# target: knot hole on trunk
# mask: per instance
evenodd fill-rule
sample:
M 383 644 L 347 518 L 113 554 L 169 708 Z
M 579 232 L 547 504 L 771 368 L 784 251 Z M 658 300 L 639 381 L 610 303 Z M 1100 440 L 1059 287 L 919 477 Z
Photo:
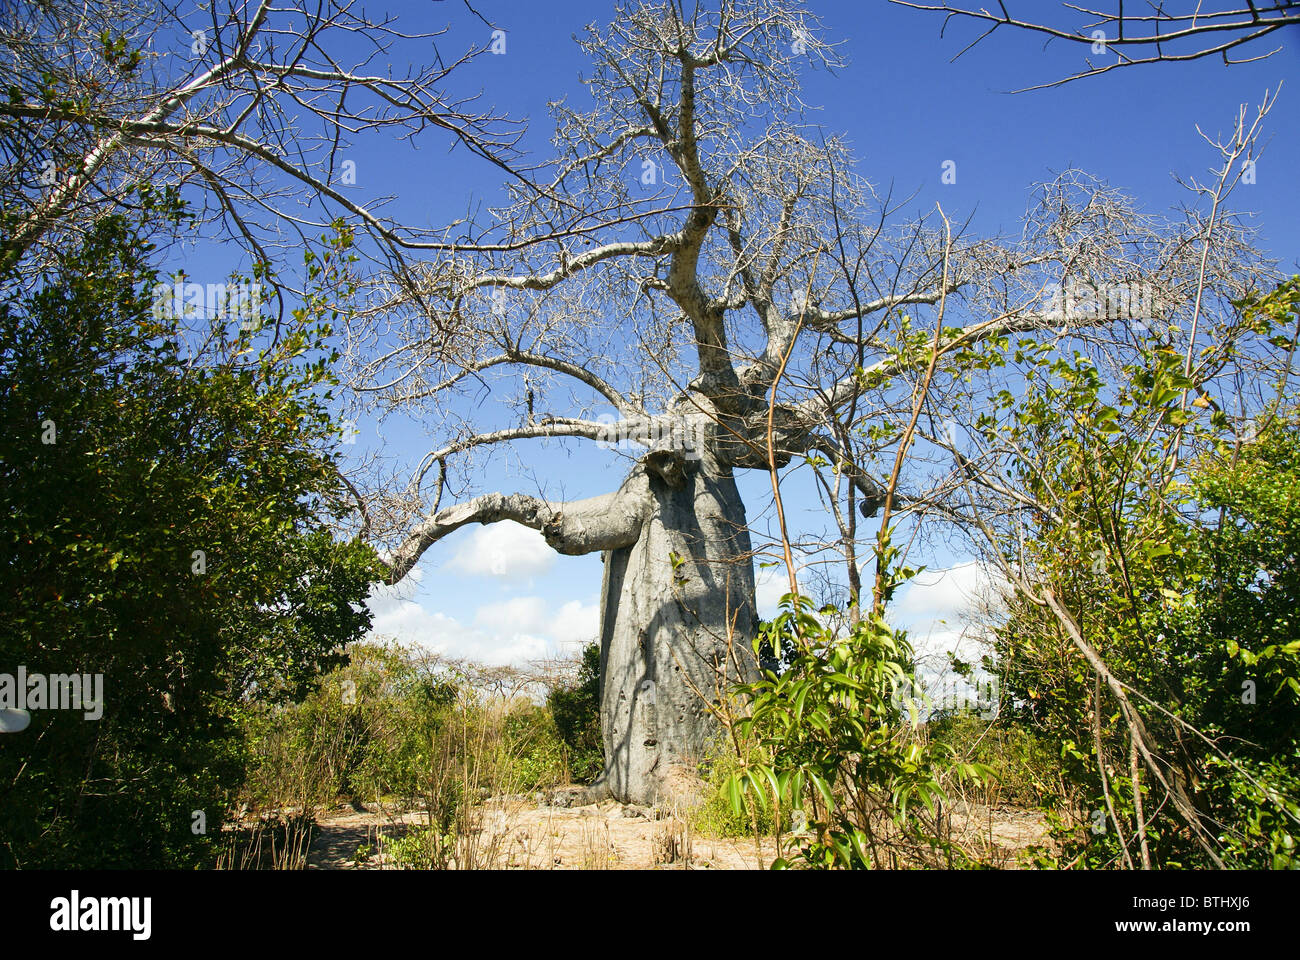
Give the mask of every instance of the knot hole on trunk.
M 646 455 L 642 461 L 650 474 L 658 478 L 670 488 L 679 489 L 686 485 L 689 474 L 698 467 L 694 461 L 689 460 L 679 452 L 668 450 L 656 450 Z

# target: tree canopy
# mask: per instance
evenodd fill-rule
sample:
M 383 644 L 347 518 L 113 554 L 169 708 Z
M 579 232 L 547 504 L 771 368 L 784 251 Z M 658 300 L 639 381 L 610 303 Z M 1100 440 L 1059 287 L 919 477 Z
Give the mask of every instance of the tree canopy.
M 64 710 L 32 710 L 31 728 L 7 739 L 0 760 L 4 789 L 1 858 L 8 866 L 181 866 L 204 861 L 242 767 L 235 719 L 246 701 L 300 697 L 320 672 L 340 662 L 342 646 L 366 633 L 371 613 L 362 605 L 376 572 L 373 552 L 361 542 L 337 542 L 322 521 L 344 509 L 337 468 L 338 431 L 327 412 L 328 376 L 322 324 L 307 315 L 275 348 L 258 348 L 252 334 L 216 320 L 197 344 L 187 342 L 183 319 L 156 310 L 149 250 L 124 217 L 99 219 L 82 244 L 63 253 L 35 292 L 0 304 L 0 499 L 6 519 L 0 575 L 8 605 L 0 635 L 0 662 L 33 674 L 102 676 L 102 717 Z

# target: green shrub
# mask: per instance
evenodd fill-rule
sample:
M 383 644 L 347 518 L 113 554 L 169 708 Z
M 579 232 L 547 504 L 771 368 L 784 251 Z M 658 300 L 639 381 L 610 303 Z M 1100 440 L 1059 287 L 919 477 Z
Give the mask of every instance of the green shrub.
M 244 728 L 254 759 L 243 797 L 254 809 L 272 811 L 290 807 L 310 815 L 342 800 L 389 803 L 401 808 L 426 810 L 426 833 L 405 838 L 394 850 L 401 864 L 446 863 L 449 845 L 473 832 L 471 811 L 489 796 L 520 793 L 561 783 L 566 773 L 565 750 L 549 708 L 475 688 L 472 664 L 459 673 L 440 661 L 394 645 L 354 644 L 349 664 L 327 675 L 316 690 L 298 703 L 248 712 Z M 473 842 L 465 843 L 461 856 L 476 856 Z
M 566 772 L 565 745 L 560 739 L 551 710 L 531 704 L 523 704 L 511 711 L 504 724 L 499 767 L 496 777 L 498 792 L 518 792 L 553 786 L 563 782 Z
M 1059 751 L 1062 775 L 1050 804 L 1062 811 L 1055 854 L 1040 861 L 1093 868 L 1272 868 L 1297 864 L 1300 700 L 1300 649 L 1295 620 L 1300 600 L 1300 411 L 1285 379 L 1258 418 L 1230 417 L 1213 397 L 1231 397 L 1238 388 L 1228 377 L 1219 384 L 1189 378 L 1184 354 L 1153 345 L 1111 384 L 1087 358 L 1055 359 L 988 440 L 1001 431 L 1025 455 L 1012 461 L 1007 475 L 1026 498 L 1055 506 L 1004 551 L 1004 567 L 1034 570 L 1006 597 L 1007 619 L 994 633 L 994 668 L 1014 717 Z M 1290 356 L 1300 300 L 1300 278 L 1243 310 L 1245 325 Z
M 591 782 L 601 773 L 604 763 L 599 710 L 600 647 L 593 643 L 585 646 L 576 683 L 553 691 L 547 699 L 558 736 L 565 748 L 570 777 L 576 782 Z
M 878 615 L 864 616 L 842 635 L 832 631 L 814 613 L 809 598 L 792 593 L 782 598 L 782 611 L 765 629 L 774 653 L 793 647 L 788 668 L 778 676 L 770 671 L 755 683 L 734 687 L 736 698 L 749 704 L 749 715 L 736 724 L 742 736 L 753 736 L 760 748 L 755 759 L 745 758 L 727 780 L 727 792 L 736 813 L 752 814 L 779 803 L 781 810 L 801 811 L 809 828 L 792 860 L 816 868 L 855 868 L 908 865 L 952 865 L 957 854 L 943 838 L 939 804 L 945 797 L 945 781 L 980 781 L 988 775 L 985 767 L 957 759 L 945 745 L 926 742 L 900 712 L 896 695 L 913 676 L 912 651 L 903 634 L 890 628 Z M 912 572 L 904 570 L 888 579 L 886 599 L 896 583 Z M 772 866 L 783 869 L 793 862 L 779 857 Z M 883 550 L 888 561 L 888 538 L 883 537 Z
M 1061 770 L 1060 755 L 1022 723 L 1000 719 L 990 721 L 971 711 L 936 715 L 925 726 L 931 741 L 948 749 L 960 760 L 988 767 L 989 784 L 988 799 L 1026 807 L 1038 807 L 1045 797 L 1058 793 Z
M 339 434 L 329 415 L 328 328 L 314 308 L 295 311 L 272 342 L 221 317 L 197 325 L 155 312 L 151 291 L 158 279 L 138 227 L 119 217 L 103 217 L 27 294 L 8 289 L 0 306 L 0 554 L 0 673 L 100 675 L 104 695 L 98 720 L 70 710 L 35 710 L 28 730 L 5 738 L 0 753 L 0 867 L 91 868 L 186 868 L 213 863 L 230 800 L 246 774 L 240 715 L 252 705 L 301 696 L 371 622 L 363 601 L 379 571 L 373 551 L 360 542 L 336 542 L 326 525 L 346 512 L 336 461 Z
M 705 781 L 702 802 L 692 811 L 692 826 L 702 834 L 717 837 L 731 837 L 752 836 L 756 825 L 760 834 L 769 836 L 776 834 L 776 822 L 772 805 L 764 805 L 738 810 L 733 805 L 728 788 L 729 783 L 749 765 L 771 760 L 751 738 L 741 747 L 745 752 L 744 762 L 737 755 L 733 745 L 719 741 L 708 753 L 700 769 Z M 787 812 L 782 818 L 784 831 L 790 830 L 790 818 Z
M 454 856 L 456 848 L 455 834 L 443 832 L 428 826 L 418 826 L 401 835 L 385 835 L 378 840 L 379 851 L 388 858 L 389 863 L 397 869 L 412 870 L 423 870 L 446 869 Z

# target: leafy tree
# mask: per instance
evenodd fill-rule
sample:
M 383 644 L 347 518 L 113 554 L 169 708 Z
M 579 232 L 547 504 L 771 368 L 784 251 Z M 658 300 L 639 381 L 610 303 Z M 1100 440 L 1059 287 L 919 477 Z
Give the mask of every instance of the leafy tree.
M 982 765 L 958 761 L 949 747 L 929 743 L 917 734 L 915 707 L 904 694 L 914 679 L 913 651 L 904 633 L 891 628 L 876 612 L 858 619 L 842 634 L 827 628 L 813 612 L 811 600 L 797 593 L 782 598 L 782 610 L 754 645 L 764 641 L 789 664 L 780 675 L 769 669 L 757 683 L 737 686 L 733 692 L 750 707 L 734 727 L 739 738 L 756 737 L 762 751 L 756 759 L 738 751 L 742 764 L 725 785 L 736 813 L 748 812 L 756 826 L 759 814 L 775 808 L 772 819 L 781 824 L 793 810 L 801 812 L 807 827 L 792 858 L 778 857 L 772 865 L 778 870 L 797 863 L 816 868 L 866 868 L 908 865 L 953 865 L 954 850 L 941 837 L 938 819 L 947 781 L 980 780 L 991 772 Z M 886 600 L 911 570 L 889 574 L 883 584 Z
M 1223 827 L 1220 836 L 1235 863 L 1251 867 L 1287 867 L 1300 862 L 1296 845 L 1300 832 L 1300 751 L 1295 742 L 1300 725 L 1300 453 L 1300 417 L 1293 413 L 1288 419 L 1275 419 L 1255 440 L 1240 450 L 1220 451 L 1199 465 L 1193 488 L 1204 509 L 1217 512 L 1215 523 L 1196 531 L 1196 581 L 1193 623 L 1202 642 L 1191 676 L 1205 680 L 1194 707 L 1209 737 L 1231 746 L 1226 755 L 1207 754 L 1206 804 Z
M 0 759 L 0 864 L 25 867 L 188 866 L 207 860 L 231 791 L 242 779 L 243 757 L 235 720 L 245 703 L 301 696 L 321 670 L 341 661 L 340 648 L 366 631 L 371 614 L 360 604 L 377 574 L 373 552 L 358 542 L 337 542 L 323 524 L 343 511 L 334 447 L 339 437 L 329 415 L 329 357 L 320 352 L 328 327 L 319 302 L 298 311 L 275 344 L 259 347 L 255 330 L 230 331 L 223 317 L 196 331 L 154 306 L 150 248 L 126 219 L 100 219 L 81 246 L 65 251 L 35 291 L 0 305 L 0 508 L 5 516 L 0 577 L 9 604 L 0 634 L 0 672 L 103 675 L 102 717 L 92 721 L 70 710 L 35 710 L 28 730 L 7 736 Z
M 1120 369 L 1113 385 L 1090 358 L 1038 358 L 1029 369 L 1029 387 L 1006 421 L 983 420 L 982 457 L 1009 450 L 1007 485 L 1016 503 L 981 500 L 985 535 L 1003 551 L 1002 570 L 1013 586 L 1008 623 L 997 631 L 995 667 L 1001 675 L 1004 703 L 1060 749 L 1067 788 L 1060 800 L 1081 816 L 1059 823 L 1063 861 L 1093 866 L 1189 867 L 1194 866 L 1282 867 L 1294 863 L 1300 777 L 1293 732 L 1300 727 L 1300 640 L 1297 635 L 1300 480 L 1300 426 L 1289 385 L 1296 284 L 1289 280 L 1268 297 L 1243 304 L 1238 330 L 1201 353 L 1224 359 L 1192 367 L 1185 355 L 1159 343 Z M 1239 383 L 1242 369 L 1277 372 L 1277 396 L 1256 415 L 1230 417 L 1214 374 L 1223 368 Z M 1281 365 L 1263 363 L 1271 350 Z
M 581 662 L 575 684 L 556 688 L 548 697 L 548 705 L 552 713 L 559 737 L 567 749 L 570 774 L 576 781 L 586 782 L 595 778 L 602 769 L 603 757 L 599 712 L 600 680 L 600 652 L 598 644 L 590 643 L 583 650 Z

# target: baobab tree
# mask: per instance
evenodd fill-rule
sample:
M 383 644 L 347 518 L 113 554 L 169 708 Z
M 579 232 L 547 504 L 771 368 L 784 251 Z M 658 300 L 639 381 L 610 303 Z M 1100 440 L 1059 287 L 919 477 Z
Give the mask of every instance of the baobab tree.
M 435 442 L 402 487 L 362 496 L 366 534 L 387 548 L 391 583 L 403 579 L 432 545 L 464 525 L 512 521 L 537 530 L 561 554 L 601 553 L 604 563 L 600 625 L 605 775 L 595 788 L 625 802 L 652 803 L 679 768 L 700 756 L 714 730 L 710 703 L 729 682 L 754 675 L 754 546 L 735 474 L 745 469 L 778 472 L 792 462 L 813 459 L 832 468 L 858 515 L 872 517 L 883 498 L 875 464 L 899 442 L 891 424 L 911 406 L 917 376 L 935 352 L 950 359 L 1012 333 L 1058 337 L 1068 328 L 1114 321 L 1119 313 L 1044 302 L 1043 290 L 1079 277 L 1094 285 L 1132 282 L 1140 270 L 1165 290 L 1176 291 L 1192 266 L 1178 235 L 1163 236 L 1113 196 L 1074 180 L 1044 190 L 1023 235 L 1010 244 L 966 240 L 921 222 L 893 224 L 899 205 L 854 176 L 846 145 L 800 122 L 799 68 L 838 62 L 820 24 L 793 0 L 724 1 L 713 9 L 642 3 L 578 42 L 595 67 L 586 83 L 595 104 L 587 110 L 554 103 L 556 156 L 535 181 L 510 184 L 511 200 L 472 236 L 473 248 L 419 266 L 404 282 L 379 283 L 347 331 L 350 384 L 377 408 L 421 415 Z M 559 502 L 519 489 L 481 492 L 444 505 L 446 491 L 477 487 L 469 462 L 476 453 L 547 438 L 603 442 L 636 438 L 644 448 L 617 489 L 591 499 Z M 509 423 L 476 423 L 452 397 L 487 383 L 507 409 Z M 941 305 L 970 322 L 929 331 L 913 317 Z M 1151 303 L 1125 302 L 1124 317 L 1154 315 Z

